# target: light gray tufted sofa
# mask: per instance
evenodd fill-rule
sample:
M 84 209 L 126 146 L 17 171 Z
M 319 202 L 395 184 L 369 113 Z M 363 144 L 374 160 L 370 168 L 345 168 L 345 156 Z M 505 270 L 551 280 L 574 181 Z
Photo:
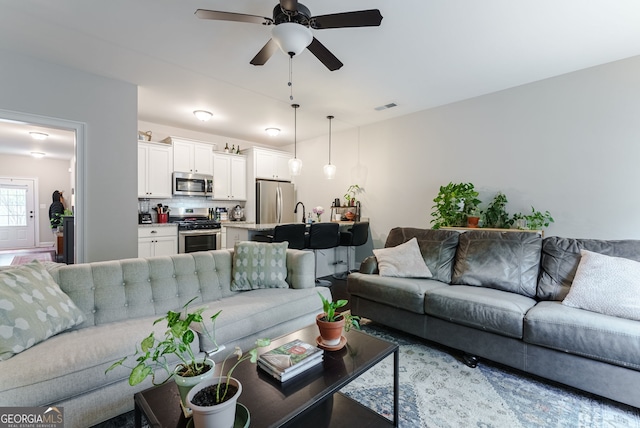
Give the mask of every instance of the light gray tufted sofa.
M 462 233 L 452 230 L 437 230 L 410 228 L 394 228 L 390 232 L 384 247 L 394 247 L 416 237 L 422 255 L 434 278 L 426 279 L 385 277 L 379 276 L 375 257 L 370 257 L 363 262 L 359 272 L 348 276 L 347 290 L 351 295 L 352 313 L 464 352 L 471 366 L 475 361 L 473 357 L 480 357 L 630 405 L 640 408 L 640 321 L 616 317 L 563 305 L 562 301 L 568 294 L 581 257 L 581 249 L 606 255 L 640 261 L 640 240 L 600 240 L 553 237 L 543 238 L 537 234 L 522 232 L 471 231 Z
M 54 336 L 0 363 L 0 406 L 63 406 L 66 428 L 88 427 L 133 409 L 133 393 L 151 387 L 150 379 L 135 387 L 128 385 L 129 369 L 119 368 L 105 375 L 105 370 L 116 360 L 133 352 L 136 344 L 153 330 L 161 335 L 165 329 L 161 322 L 153 328 L 152 323 L 170 310 L 178 311 L 192 298 L 197 297 L 190 309 L 207 306 L 204 316 L 223 310 L 216 323 L 216 341 L 227 349 L 213 357 L 219 362 L 238 345 L 245 350 L 253 346 L 256 339 L 263 337 L 274 338 L 313 323 L 322 306 L 318 291 L 328 298 L 332 296 L 327 288 L 315 287 L 313 253 L 287 249 L 288 288 L 262 289 L 238 292 L 230 291 L 233 250 L 218 250 L 164 257 L 142 258 L 71 265 L 47 264 L 47 268 L 61 288 L 84 313 L 86 320 L 74 329 Z M 199 339 L 195 345 L 207 352 L 211 345 Z

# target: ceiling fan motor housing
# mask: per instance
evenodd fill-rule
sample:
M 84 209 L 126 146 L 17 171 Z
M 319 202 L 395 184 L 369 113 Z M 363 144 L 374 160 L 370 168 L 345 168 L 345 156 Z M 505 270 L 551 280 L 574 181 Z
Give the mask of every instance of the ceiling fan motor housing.
M 273 10 L 273 20 L 275 25 L 287 22 L 292 22 L 300 24 L 304 26 L 308 27 L 311 15 L 310 11 L 307 7 L 300 3 L 297 3 L 297 11 L 291 11 L 283 9 L 280 4 L 276 5 Z

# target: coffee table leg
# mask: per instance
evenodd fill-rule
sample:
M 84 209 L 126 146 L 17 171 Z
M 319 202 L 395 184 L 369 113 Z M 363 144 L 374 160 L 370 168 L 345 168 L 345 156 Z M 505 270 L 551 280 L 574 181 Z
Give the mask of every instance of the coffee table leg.
M 397 427 L 399 426 L 399 348 L 397 348 L 394 353 L 394 422 L 394 426 Z
M 141 428 L 142 426 L 142 416 L 141 411 L 137 403 L 135 403 L 134 408 L 134 414 L 135 424 L 135 428 Z

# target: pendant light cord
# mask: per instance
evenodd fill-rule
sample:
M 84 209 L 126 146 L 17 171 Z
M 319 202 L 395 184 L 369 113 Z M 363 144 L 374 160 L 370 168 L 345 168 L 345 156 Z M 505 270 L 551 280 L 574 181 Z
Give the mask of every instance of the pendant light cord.
M 297 104 L 291 104 L 294 109 L 294 158 L 298 159 L 297 158 L 297 108 L 300 106 Z
M 329 120 L 329 165 L 331 165 L 331 145 L 332 139 L 331 141 L 332 130 L 331 126 L 332 122 L 332 118 L 333 120 L 334 116 L 327 116 L 327 117 Z

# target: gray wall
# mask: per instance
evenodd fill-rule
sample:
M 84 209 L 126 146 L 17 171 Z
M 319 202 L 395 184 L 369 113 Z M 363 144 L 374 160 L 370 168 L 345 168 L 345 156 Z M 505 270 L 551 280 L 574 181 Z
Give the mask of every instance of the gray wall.
M 607 239 L 640 238 L 636 215 L 640 210 L 637 186 L 640 181 L 640 120 L 640 56 L 588 69 L 503 91 L 381 122 L 333 135 L 333 163 L 337 165 L 337 177 L 330 182 L 322 177 L 322 167 L 327 161 L 328 136 L 298 144 L 298 155 L 304 161 L 303 174 L 296 179 L 299 197 L 308 208 L 318 205 L 329 206 L 334 197 L 342 197 L 350 184 L 357 183 L 367 190 L 361 197 L 364 216 L 371 217 L 374 246 L 382 246 L 390 229 L 396 226 L 429 227 L 431 208 L 439 187 L 450 182 L 473 182 L 481 192 L 481 199 L 490 200 L 498 190 L 504 192 L 509 200 L 508 210 L 513 213 L 530 211 L 530 205 L 541 211 L 549 210 L 557 222 L 546 230 L 546 235 Z
M 99 261 L 137 256 L 137 148 L 137 86 L 59 66 L 0 50 L 0 109 L 57 118 L 86 124 L 86 141 L 84 167 L 85 187 L 85 261 Z

